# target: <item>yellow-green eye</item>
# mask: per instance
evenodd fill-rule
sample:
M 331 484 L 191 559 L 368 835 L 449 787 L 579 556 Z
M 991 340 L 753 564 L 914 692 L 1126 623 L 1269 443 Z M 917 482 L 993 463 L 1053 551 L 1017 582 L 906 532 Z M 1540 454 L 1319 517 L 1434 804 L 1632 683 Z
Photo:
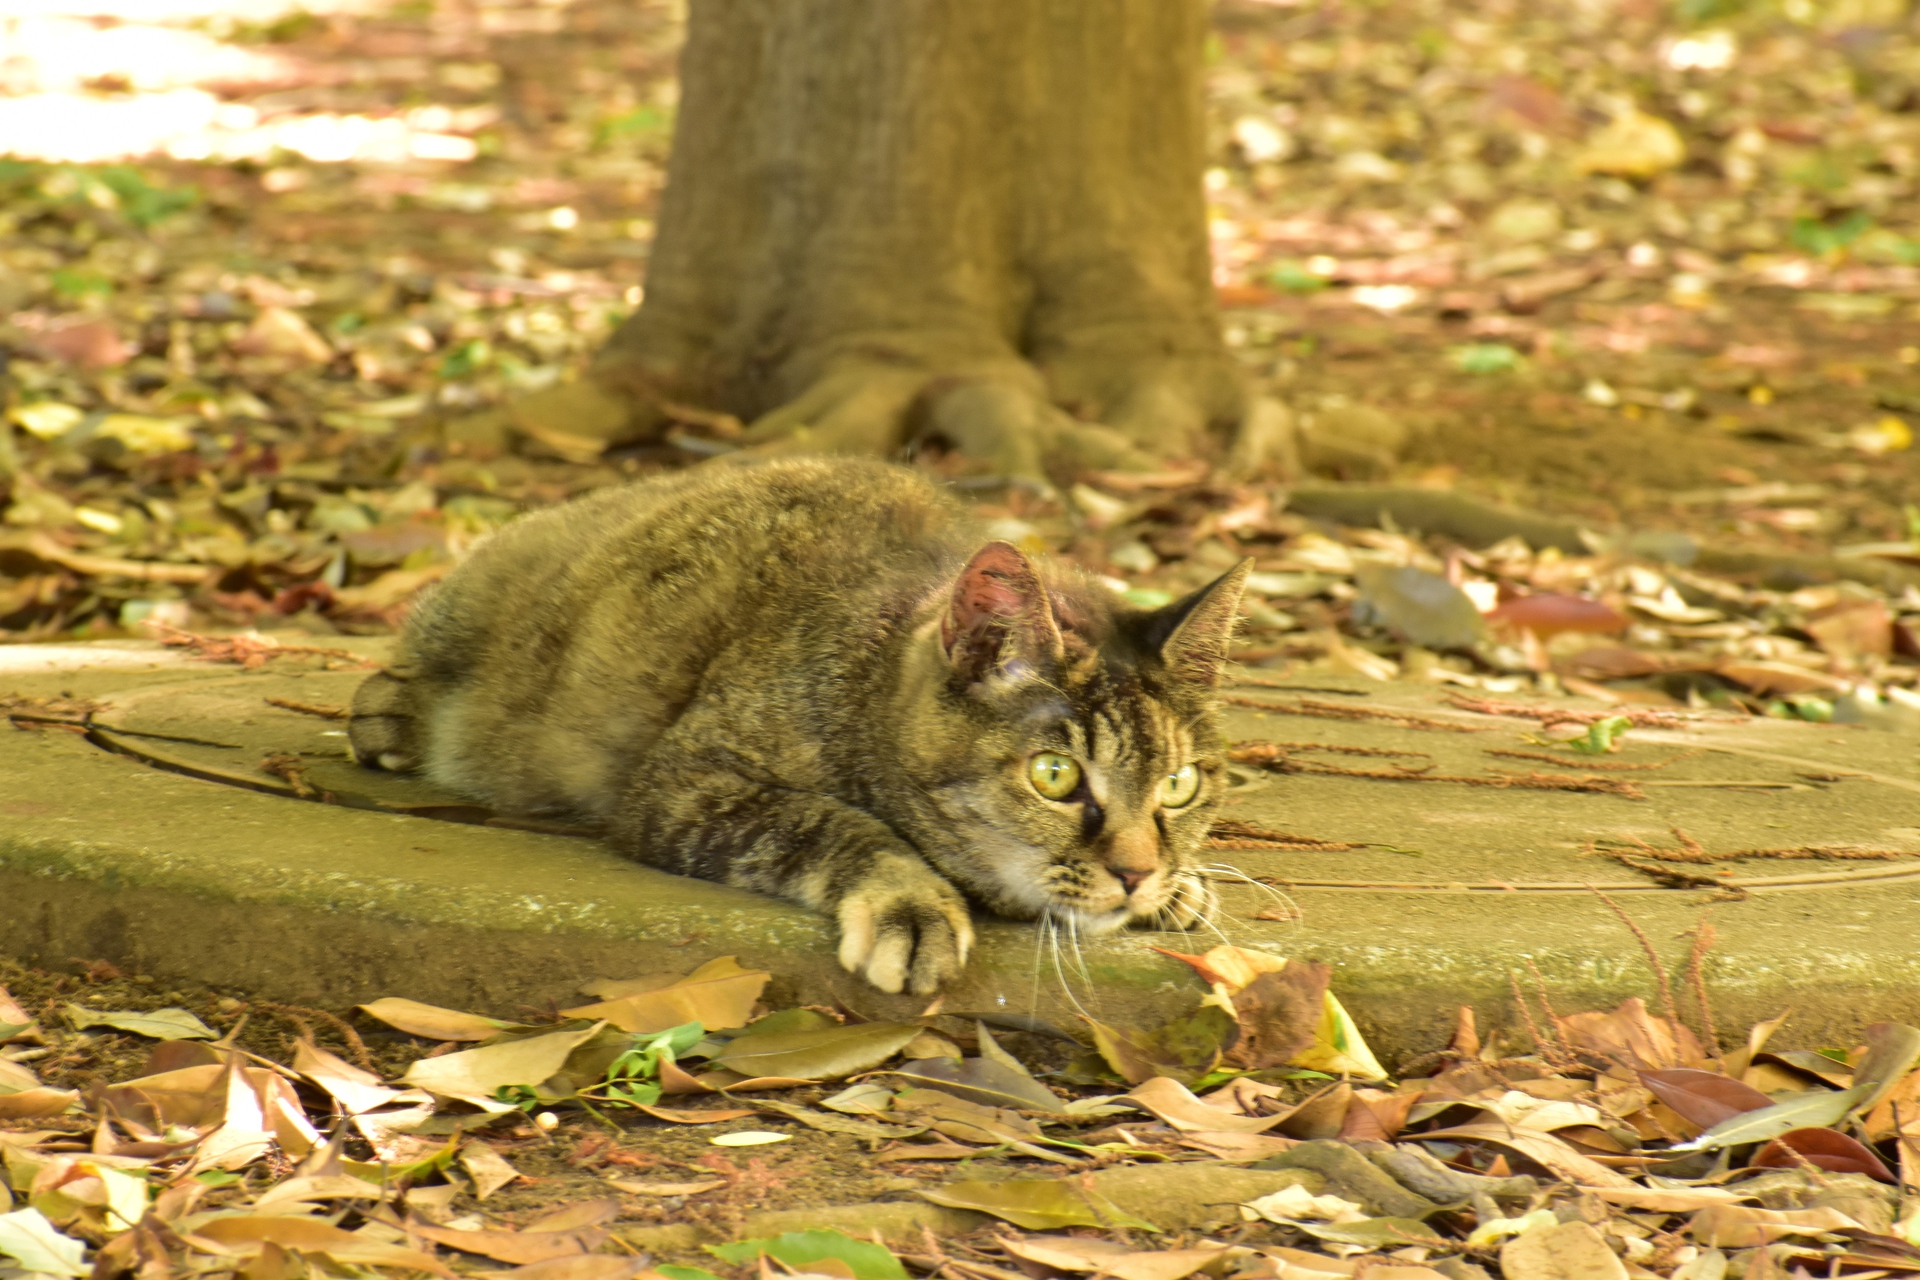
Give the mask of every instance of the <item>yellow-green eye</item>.
M 1181 808 L 1191 803 L 1197 795 L 1200 784 L 1200 775 L 1195 765 L 1187 764 L 1163 778 L 1160 791 L 1160 804 L 1167 808 Z
M 1078 788 L 1082 776 L 1080 766 L 1070 757 L 1058 753 L 1045 752 L 1034 755 L 1029 762 L 1028 775 L 1031 784 L 1040 795 L 1051 800 L 1064 800 Z

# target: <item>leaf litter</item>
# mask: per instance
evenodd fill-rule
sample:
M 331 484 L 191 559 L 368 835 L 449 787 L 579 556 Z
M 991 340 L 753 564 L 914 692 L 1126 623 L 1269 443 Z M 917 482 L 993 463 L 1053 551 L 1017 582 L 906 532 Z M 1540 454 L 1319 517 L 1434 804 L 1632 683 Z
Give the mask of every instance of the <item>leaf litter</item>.
M 1021 1031 L 1006 1046 L 981 1022 L 936 1013 L 897 1025 L 757 1002 L 769 975 L 718 956 L 685 974 L 582 984 L 589 993 L 697 1015 L 664 1030 L 628 1031 L 599 1016 L 607 1002 L 510 1021 L 390 997 L 345 1018 L 290 1006 L 279 1020 L 235 997 L 165 990 L 96 964 L 77 978 L 9 965 L 0 1000 L 0 1140 L 15 1207 L 0 1217 L 0 1254 L 46 1275 L 114 1275 L 150 1264 L 198 1275 L 250 1274 L 261 1257 L 390 1274 L 470 1272 L 474 1260 L 629 1276 L 651 1261 L 670 1280 L 713 1266 L 834 1275 L 1003 1277 L 1013 1271 L 1231 1280 L 1310 1280 L 1366 1261 L 1416 1280 L 1497 1264 L 1511 1280 L 1542 1280 L 1569 1267 L 1674 1280 L 1816 1264 L 1837 1280 L 1920 1272 L 1920 1211 L 1900 1191 L 1919 1143 L 1920 1029 L 1880 1022 L 1848 1050 L 1774 1049 L 1783 1018 L 1756 1026 L 1737 1044 L 1715 1039 L 1705 984 L 1688 987 L 1695 1015 L 1682 1019 L 1665 964 L 1656 965 L 1655 1002 L 1562 1014 L 1516 985 L 1512 1025 L 1484 1038 L 1464 1008 L 1449 1044 L 1390 1072 L 1374 1059 L 1322 967 L 1224 945 L 1203 954 L 1168 953 L 1192 972 L 1193 1011 L 1164 1028 L 1085 1026 L 1077 1045 Z M 830 1175 L 800 1203 L 838 1205 L 863 1181 L 871 1198 L 968 1211 L 997 1226 L 931 1235 L 903 1228 L 848 1234 L 832 1207 L 818 1226 L 728 1243 L 766 1200 L 812 1167 Z M 657 1107 L 667 1072 L 710 1082 L 717 1106 Z M 1277 1180 L 1261 1191 L 1183 1192 L 1230 1170 Z M 808 1075 L 769 1082 L 723 1066 L 773 1060 Z M 373 1066 L 356 1066 L 312 1037 L 322 1032 L 353 1053 L 346 1031 Z M 899 1059 L 917 1036 L 958 1056 Z M 775 1086 L 728 1106 L 734 1084 Z M 181 1040 L 182 1014 L 214 1038 Z
M 1915 733 L 1920 622 L 1910 425 L 1919 402 L 1909 38 L 1877 11 L 1732 5 L 1621 12 L 1602 57 L 1576 14 L 1430 13 L 1415 40 L 1400 8 L 1228 7 L 1211 76 L 1214 253 L 1230 339 L 1303 424 L 1320 473 L 1405 486 L 1345 505 L 1269 485 L 1083 477 L 1062 502 L 1011 491 L 981 511 L 1154 604 L 1249 553 L 1258 561 L 1240 657 L 1255 679 L 1327 672 L 1436 681 L 1468 697 L 1566 690 L 1606 708 L 1541 717 L 1539 755 L 1593 779 L 1632 729 L 1707 714 L 1849 721 Z M 1252 974 L 1197 969 L 1196 1009 L 1169 1027 L 1085 1027 L 1077 1059 L 1020 1037 L 1031 1070 L 967 1020 L 923 1019 L 968 1056 L 892 1062 L 922 1025 L 834 1024 L 765 1012 L 745 971 L 596 985 L 596 1004 L 510 1021 L 390 999 L 355 1016 L 163 989 L 149 980 L 10 972 L 32 1009 L 0 1001 L 0 1121 L 14 1205 L 0 1216 L 0 1250 L 32 1274 L 448 1270 L 480 1257 L 571 1278 L 634 1272 L 613 1223 L 732 1228 L 831 1151 L 832 1196 L 910 1196 L 894 1171 L 1029 1230 L 1109 1232 L 871 1243 L 825 1230 L 766 1237 L 724 1264 L 833 1275 L 1107 1275 L 1470 1280 L 1496 1260 L 1511 1280 L 1568 1273 L 1765 1280 L 1797 1270 L 1864 1279 L 1920 1269 L 1914 1207 L 1887 1190 L 1917 1152 L 1910 1029 L 1883 1026 L 1813 1071 L 1756 1029 L 1742 1050 L 1679 1023 L 1672 1000 L 1542 1018 L 1531 1054 L 1464 1032 L 1415 1072 L 1375 1064 L 1323 973 L 1294 962 Z M 580 460 L 539 443 L 452 440 L 443 423 L 580 365 L 637 287 L 646 231 L 669 113 L 633 96 L 664 86 L 663 57 L 600 102 L 504 113 L 534 156 L 570 153 L 536 131 L 566 126 L 596 139 L 571 174 L 506 160 L 465 187 L 432 165 L 351 171 L 301 159 L 128 167 L 7 162 L 8 351 L 0 623 L 14 637 L 149 635 L 213 662 L 364 664 L 325 636 L 385 632 L 472 539 L 537 505 L 690 460 L 681 444 Z M 1276 1162 L 1307 1181 L 1150 1236 L 1156 1201 L 1119 1203 L 1083 1178 Z M 1368 1201 L 1354 1164 L 1301 1165 L 1334 1144 L 1437 1206 L 1427 1217 L 1347 1217 Z M 384 257 L 289 233 L 289 213 L 345 226 L 374 204 Z M 714 1155 L 707 1125 L 773 1122 L 792 1157 Z M 1710 855 L 1678 832 L 1679 848 L 1627 854 L 1668 869 L 1743 857 L 1877 857 L 1811 848 Z M 1411 437 L 1399 455 L 1333 447 L 1356 421 Z M 475 218 L 492 206 L 545 220 L 511 247 Z M 658 1106 L 763 1085 L 780 1106 Z M 586 23 L 555 42 L 556 65 L 612 44 Z M 1486 497 L 1570 513 L 1559 532 L 1487 506 Z M 533 92 L 483 59 L 473 98 Z M 1309 837 L 1223 827 L 1217 838 L 1324 847 Z M 642 50 L 670 49 L 678 30 L 648 9 Z M 1355 719 L 1336 704 L 1300 698 L 1290 714 Z M 830 1112 L 879 1127 L 852 1134 L 819 1127 Z M 421 34 L 405 16 L 368 22 L 389 37 Z M 314 43 L 357 38 L 318 16 Z M 1264 767 L 1311 752 L 1267 742 Z M 668 1280 L 703 1280 L 704 1269 L 660 1262 Z M 536 1179 L 577 1201 L 555 1211 Z

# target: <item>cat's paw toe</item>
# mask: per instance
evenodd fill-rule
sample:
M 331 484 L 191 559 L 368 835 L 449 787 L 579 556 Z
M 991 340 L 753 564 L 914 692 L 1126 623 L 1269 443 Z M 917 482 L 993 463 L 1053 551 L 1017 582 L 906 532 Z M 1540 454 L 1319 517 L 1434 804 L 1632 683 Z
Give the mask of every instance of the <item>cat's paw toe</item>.
M 906 990 L 928 996 L 962 971 L 973 943 L 970 912 L 954 887 L 928 872 L 910 877 L 874 876 L 841 899 L 837 912 L 841 933 L 839 959 L 844 969 L 860 975 L 878 989 L 892 994 Z

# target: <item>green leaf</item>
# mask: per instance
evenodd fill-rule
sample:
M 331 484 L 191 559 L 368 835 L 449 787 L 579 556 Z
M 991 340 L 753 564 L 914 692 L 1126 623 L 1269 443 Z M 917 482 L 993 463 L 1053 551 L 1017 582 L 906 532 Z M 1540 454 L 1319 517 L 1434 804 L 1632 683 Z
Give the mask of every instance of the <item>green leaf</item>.
M 1585 737 L 1570 741 L 1567 745 L 1576 751 L 1588 754 L 1604 754 L 1615 750 L 1614 744 L 1632 725 L 1631 719 L 1624 716 L 1613 716 L 1604 718 L 1591 724 Z
M 1329 283 L 1326 277 L 1307 270 L 1294 260 L 1282 260 L 1268 270 L 1267 279 L 1270 284 L 1289 293 L 1298 294 L 1312 294 L 1325 289 Z
M 659 1274 L 665 1276 L 670 1280 L 723 1280 L 720 1276 L 704 1268 L 670 1264 L 661 1264 L 652 1268 Z
M 1767 1141 L 1796 1128 L 1824 1128 L 1837 1123 L 1863 1099 L 1871 1095 L 1878 1085 L 1869 1083 L 1838 1091 L 1817 1090 L 1790 1096 L 1772 1106 L 1734 1116 L 1714 1126 L 1691 1141 L 1670 1149 L 1676 1151 L 1708 1150 Z
M 84 1244 L 59 1232 L 38 1209 L 26 1208 L 0 1216 L 0 1253 L 11 1257 L 20 1263 L 20 1270 L 30 1273 L 78 1277 L 88 1275 L 92 1269 L 83 1262 Z
M 1084 1191 L 1064 1181 L 1014 1179 L 996 1182 L 972 1181 L 951 1183 L 919 1191 L 921 1196 L 938 1205 L 989 1213 L 1028 1230 L 1056 1230 L 1071 1227 L 1121 1227 L 1157 1232 L 1159 1228 L 1132 1216 L 1096 1192 Z
M 752 1032 L 732 1040 L 716 1060 L 719 1066 L 750 1076 L 770 1076 L 817 1080 L 837 1079 L 878 1067 L 921 1032 L 922 1028 L 911 1024 L 867 1023 L 803 1031 L 756 1034 Z
M 1523 364 L 1522 356 L 1513 348 L 1502 343 L 1474 343 L 1453 347 L 1448 354 L 1455 368 L 1470 374 L 1491 374 L 1516 370 Z
M 857 1280 L 908 1280 L 908 1273 L 892 1252 L 880 1245 L 852 1238 L 836 1230 L 815 1230 L 787 1233 L 775 1238 L 751 1239 L 730 1244 L 706 1246 L 707 1251 L 735 1265 L 754 1263 L 763 1254 L 803 1272 L 810 1265 L 830 1258 L 846 1264 Z
M 197 1039 L 216 1040 L 217 1034 L 186 1009 L 168 1008 L 152 1011 L 94 1011 L 69 1002 L 65 1007 L 65 1014 L 77 1031 L 102 1026 L 162 1040 Z

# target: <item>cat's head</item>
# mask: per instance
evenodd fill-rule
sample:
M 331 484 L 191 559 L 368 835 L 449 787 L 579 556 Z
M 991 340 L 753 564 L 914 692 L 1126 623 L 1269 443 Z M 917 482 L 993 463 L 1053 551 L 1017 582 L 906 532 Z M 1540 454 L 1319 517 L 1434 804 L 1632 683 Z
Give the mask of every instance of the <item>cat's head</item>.
M 1022 919 L 1049 915 L 1095 933 L 1134 921 L 1186 928 L 1210 910 L 1212 894 L 1197 872 L 1196 859 L 1225 788 L 1227 774 L 1214 697 L 1251 560 L 1183 599 L 1156 610 L 1131 609 L 1114 594 L 1063 570 L 1039 567 L 1007 542 L 993 542 L 978 551 L 958 576 L 926 641 L 936 677 L 922 687 L 928 741 L 942 757 L 926 789 L 948 828 L 926 851 L 943 872 L 995 913 Z

